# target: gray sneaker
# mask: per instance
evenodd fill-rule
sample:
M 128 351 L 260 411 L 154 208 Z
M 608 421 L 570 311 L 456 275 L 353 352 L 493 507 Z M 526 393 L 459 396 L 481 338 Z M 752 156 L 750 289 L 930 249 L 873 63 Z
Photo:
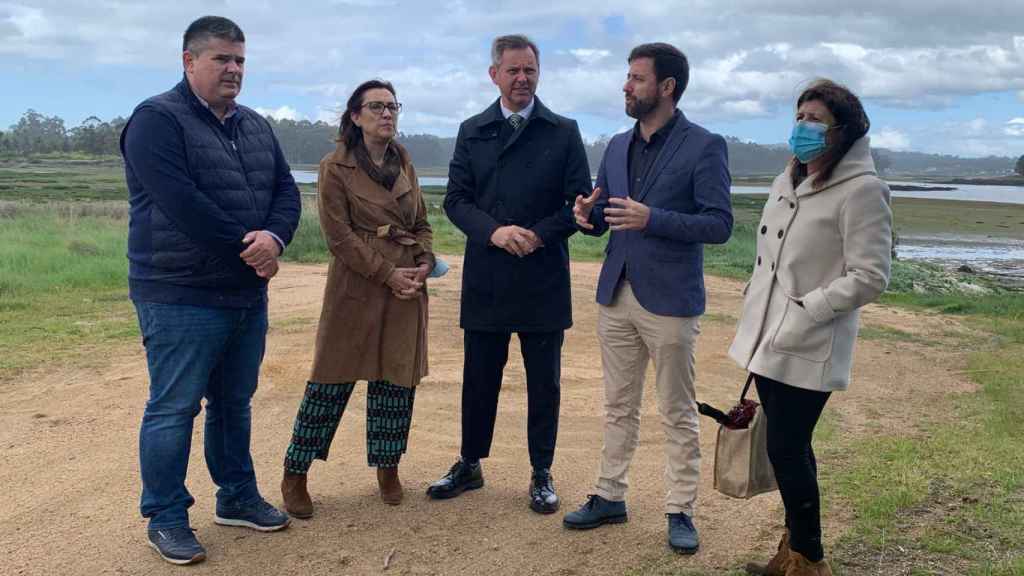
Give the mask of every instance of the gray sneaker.
M 609 501 L 597 495 L 589 495 L 587 501 L 577 510 L 566 514 L 563 519 L 564 528 L 581 530 L 595 528 L 605 524 L 625 523 L 628 519 L 625 501 Z
M 271 532 L 284 529 L 290 524 L 291 518 L 285 513 L 279 510 L 264 500 L 261 499 L 250 504 L 234 507 L 223 506 L 218 503 L 214 520 L 219 525 L 245 527 L 264 532 Z
M 699 547 L 699 542 L 698 533 L 690 517 L 684 513 L 671 513 L 666 514 L 668 522 L 668 543 L 672 550 L 681 554 L 692 554 L 696 553 Z
M 160 530 L 148 530 L 148 537 L 149 545 L 158 552 L 161 557 L 167 562 L 178 565 L 186 565 L 201 562 L 206 559 L 206 551 L 196 538 L 192 529 L 187 526 Z

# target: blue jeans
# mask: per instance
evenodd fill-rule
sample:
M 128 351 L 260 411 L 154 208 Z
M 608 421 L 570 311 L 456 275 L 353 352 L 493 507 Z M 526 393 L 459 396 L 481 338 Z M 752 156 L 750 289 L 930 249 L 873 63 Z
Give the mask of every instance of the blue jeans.
M 150 392 L 140 430 L 140 464 L 142 479 L 141 514 L 150 519 L 149 529 L 164 529 L 189 526 L 187 509 L 195 502 L 185 486 L 191 444 L 193 421 L 200 411 L 202 398 L 206 399 L 204 442 L 207 467 L 214 482 L 219 488 L 216 495 L 218 507 L 244 505 L 260 499 L 250 453 L 251 399 L 256 389 L 268 325 L 266 304 L 246 309 L 218 308 L 144 302 L 135 302 L 150 374 Z

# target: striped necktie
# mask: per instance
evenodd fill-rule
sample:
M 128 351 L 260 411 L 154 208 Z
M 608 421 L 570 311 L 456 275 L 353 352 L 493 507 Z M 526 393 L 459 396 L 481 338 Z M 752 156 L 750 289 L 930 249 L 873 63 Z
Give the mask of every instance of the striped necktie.
M 507 118 L 514 131 L 518 130 L 523 121 L 523 117 L 517 113 L 513 113 Z

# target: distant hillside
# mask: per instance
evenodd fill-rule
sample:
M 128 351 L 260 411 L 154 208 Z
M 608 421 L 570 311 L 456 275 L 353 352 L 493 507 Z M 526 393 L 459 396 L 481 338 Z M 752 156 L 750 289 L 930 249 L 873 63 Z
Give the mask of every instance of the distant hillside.
M 981 176 L 997 176 L 1013 174 L 1015 158 L 1005 157 L 963 158 L 954 156 L 875 149 L 874 154 L 879 171 L 888 176 L 974 177 Z M 335 148 L 336 127 L 322 122 L 279 120 L 270 119 L 289 161 L 298 164 L 316 164 L 327 153 Z M 763 145 L 727 136 L 730 170 L 736 176 L 776 175 L 784 168 L 790 157 L 790 153 L 785 145 Z M 446 169 L 454 149 L 454 138 L 422 134 L 401 134 L 398 139 L 409 151 L 415 164 L 420 168 Z M 588 160 L 592 172 L 597 172 L 608 138 L 604 137 L 594 142 L 586 143 Z
M 105 122 L 94 116 L 88 118 L 79 126 L 68 129 L 61 117 L 45 115 L 28 109 L 17 123 L 5 131 L 0 130 L 0 157 L 23 157 L 37 154 L 74 153 L 92 156 L 119 155 L 118 140 L 126 120 L 119 117 Z M 882 175 L 914 178 L 946 179 L 1008 176 L 1014 173 L 1015 159 L 1007 157 L 963 158 L 954 156 L 875 149 L 874 153 L 877 165 Z M 267 119 L 272 123 L 290 164 L 314 165 L 335 146 L 336 126 L 322 122 Z M 727 136 L 731 173 L 736 176 L 771 176 L 780 172 L 791 157 L 785 144 L 763 145 Z M 421 171 L 445 174 L 454 148 L 454 138 L 422 134 L 400 134 L 399 140 L 410 152 L 414 162 Z M 609 137 L 605 136 L 585 145 L 591 172 L 597 172 Z

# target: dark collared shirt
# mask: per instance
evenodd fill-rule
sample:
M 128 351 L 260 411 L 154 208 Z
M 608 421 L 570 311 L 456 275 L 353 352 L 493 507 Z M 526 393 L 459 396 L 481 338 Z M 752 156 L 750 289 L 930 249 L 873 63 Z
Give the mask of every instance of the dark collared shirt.
M 629 196 L 635 199 L 642 189 L 645 182 L 650 175 L 648 174 L 664 144 L 679 118 L 680 113 L 677 109 L 671 119 L 653 134 L 649 141 L 645 141 L 642 136 L 639 122 L 635 123 L 632 139 L 629 146 L 628 163 L 629 185 Z

